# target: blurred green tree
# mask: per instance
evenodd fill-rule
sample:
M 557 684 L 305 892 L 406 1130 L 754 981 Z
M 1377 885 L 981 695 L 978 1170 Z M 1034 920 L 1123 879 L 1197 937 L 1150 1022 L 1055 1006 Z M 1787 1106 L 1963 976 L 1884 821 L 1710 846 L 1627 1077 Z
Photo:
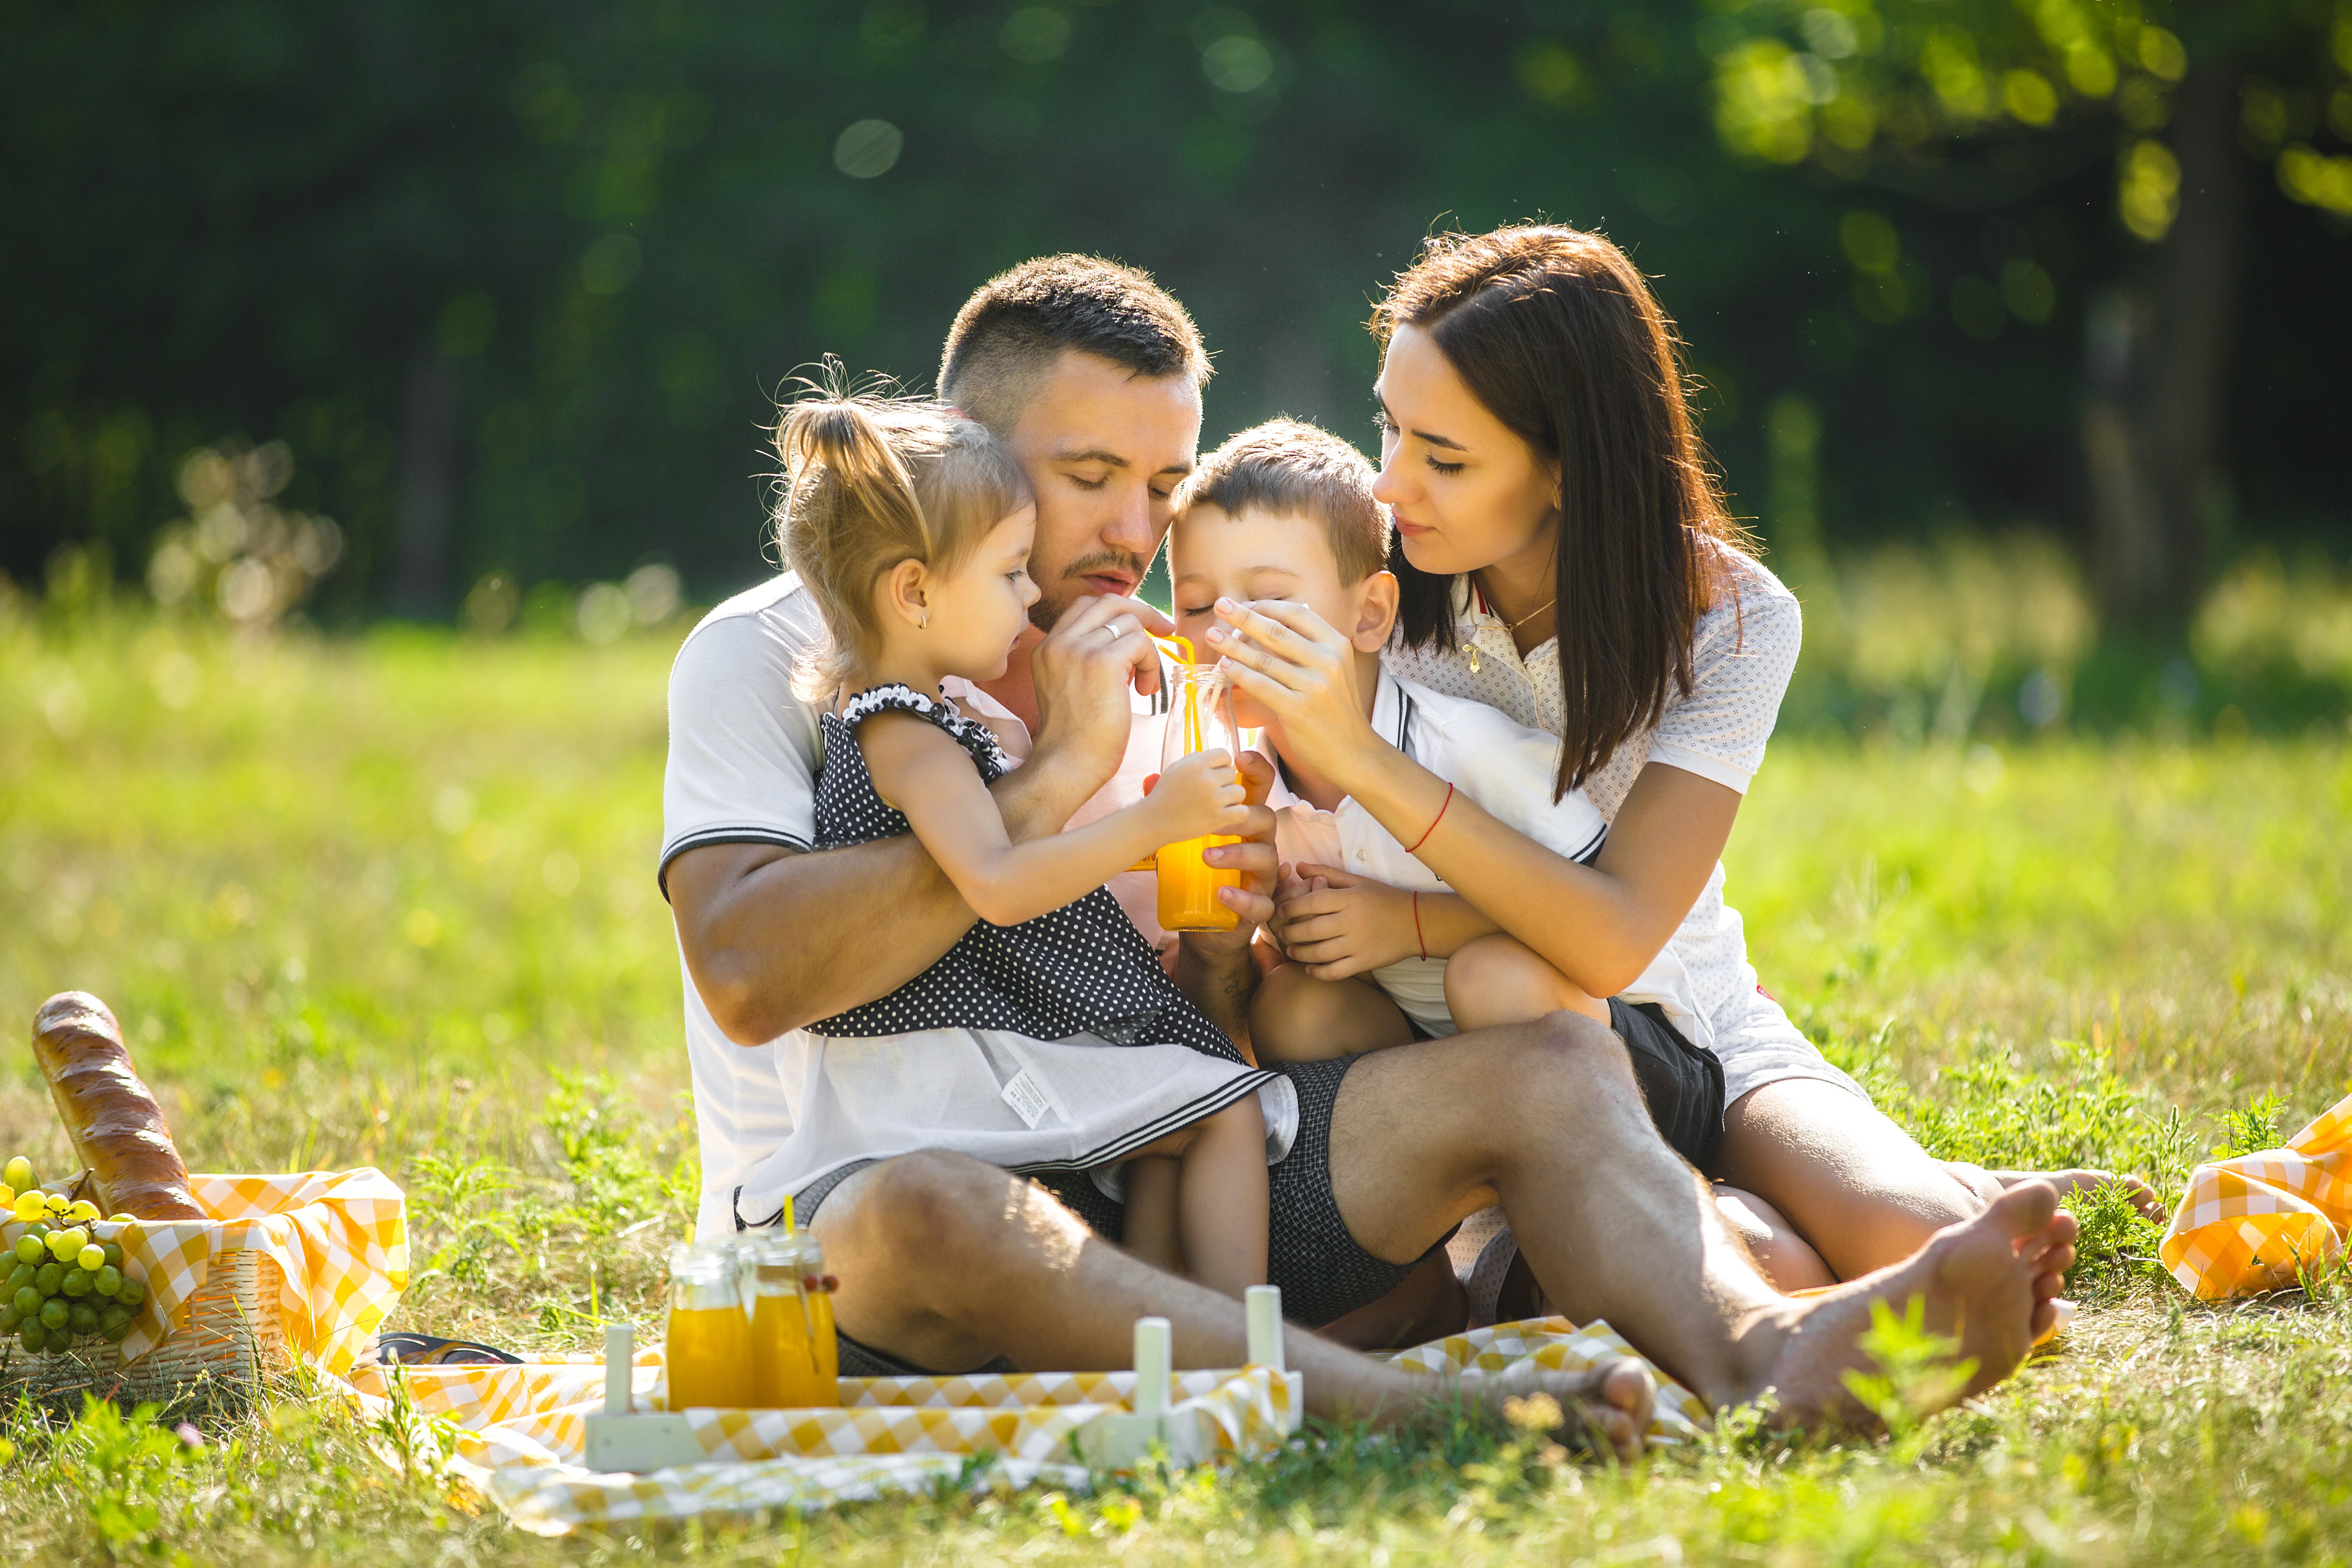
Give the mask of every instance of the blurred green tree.
M 286 0 L 119 0 L 79 7 L 0 0 L 0 133 L 10 152 L 9 219 L 0 235 L 0 571 L 35 576 L 61 541 L 99 542 L 131 574 L 193 502 L 190 457 L 285 445 L 294 466 L 274 506 L 339 524 L 344 551 L 315 601 L 321 616 L 446 615 L 478 584 L 534 623 L 532 584 L 615 577 L 661 558 L 708 597 L 762 571 L 763 424 L 790 374 L 826 352 L 927 384 L 952 310 L 991 271 L 1055 248 L 1098 250 L 1150 268 L 1193 309 L 1218 355 L 1208 435 L 1280 411 L 1317 418 L 1370 445 L 1368 301 L 1433 225 L 1488 226 L 1538 214 L 1603 229 L 1633 249 L 1685 328 L 1710 440 L 1792 572 L 1830 546 L 1947 521 L 2086 517 L 2077 448 L 2086 331 L 2144 250 L 2113 200 L 2120 107 L 2096 109 L 2055 74 L 2051 125 L 1936 119 L 1910 143 L 1882 116 L 1853 149 L 1823 130 L 1848 79 L 1942 116 L 1920 49 L 1856 44 L 1834 62 L 1810 40 L 1827 11 L 1621 0 L 858 0 L 837 5 L 641 0 L 473 7 L 418 0 L 337 8 Z M 2345 224 L 2269 187 L 2243 193 L 2242 247 L 2272 260 L 2231 294 L 2263 363 L 2224 357 L 2213 383 L 2233 422 L 2225 455 L 2249 518 L 2346 539 L 2346 461 L 2314 386 L 2352 360 Z M 1780 84 L 1836 89 L 1770 135 L 1737 134 L 1734 59 L 1777 47 Z M 2277 145 L 2305 148 L 2295 190 L 2324 188 L 2334 102 L 2284 94 Z M 2104 107 L 2145 77 L 2168 106 L 2186 100 L 2134 54 Z M 1993 36 L 1990 0 L 1948 0 Z
M 1713 62 L 1716 127 L 1728 150 L 1758 164 L 1809 165 L 1846 184 L 1916 195 L 1948 208 L 2000 209 L 2092 165 L 2108 165 L 2115 218 L 2140 244 L 2089 303 L 2080 433 L 2089 485 L 2094 576 L 2108 628 L 2178 645 L 2209 578 L 2212 539 L 2226 521 L 2228 399 L 2246 268 L 2250 178 L 2266 170 L 2287 198 L 2338 221 L 2352 217 L 2352 158 L 2314 145 L 2322 124 L 2352 143 L 2352 2 L 2333 0 L 1719 0 L 1699 35 Z M 1952 287 L 1950 311 L 1961 329 L 1990 336 L 2007 315 L 2046 319 L 2055 300 L 2050 274 L 2022 249 L 1990 277 L 1963 278 Z M 1916 278 L 1905 270 L 1901 237 L 1883 216 L 1856 209 L 1840 227 L 1859 310 L 1874 318 L 1901 315 Z

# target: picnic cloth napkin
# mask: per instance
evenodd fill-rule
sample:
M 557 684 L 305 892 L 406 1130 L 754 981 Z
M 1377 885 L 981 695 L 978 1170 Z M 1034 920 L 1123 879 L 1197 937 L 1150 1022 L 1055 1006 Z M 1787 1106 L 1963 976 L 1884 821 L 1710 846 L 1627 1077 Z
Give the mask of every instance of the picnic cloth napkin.
M 378 1170 L 364 1168 L 344 1173 L 312 1172 L 267 1175 L 196 1174 L 188 1178 L 192 1196 L 211 1217 L 201 1221 L 93 1222 L 95 1235 L 122 1245 L 128 1273 L 144 1280 L 152 1303 L 121 1347 L 122 1363 L 133 1363 L 163 1341 L 166 1326 L 185 1327 L 189 1300 L 205 1284 L 217 1258 L 245 1248 L 266 1254 L 278 1264 L 281 1279 L 279 1300 L 288 1346 L 333 1373 L 347 1369 L 396 1301 L 408 1274 L 402 1189 Z M 0 1240 L 12 1241 L 26 1227 L 13 1223 L 0 1227 Z
M 2282 1149 L 2240 1155 L 2196 1167 L 2162 1240 L 2158 1257 L 2176 1279 L 2200 1300 L 2210 1300 L 2294 1284 L 2299 1269 L 2314 1268 L 2339 1256 L 2352 1218 L 2352 1096 L 2347 1096 L 2292 1137 Z
M 1132 1373 L 1025 1373 L 940 1378 L 843 1379 L 841 1410 L 689 1412 L 706 1462 L 643 1475 L 596 1472 L 584 1467 L 585 1415 L 603 1405 L 603 1367 L 596 1357 L 563 1357 L 513 1365 L 457 1364 L 398 1369 L 364 1364 L 352 1370 L 349 1384 L 370 1415 L 383 1420 L 404 1394 L 416 1425 L 439 1434 L 453 1469 L 490 1497 L 520 1527 L 546 1536 L 633 1521 L 787 1509 L 806 1511 L 947 1483 L 968 1487 L 1087 1486 L 1089 1472 L 1071 1461 L 1070 1436 L 1093 1415 L 1127 1406 L 1135 1384 Z M 1557 1318 L 1496 1325 L 1391 1355 L 1393 1364 L 1434 1375 L 1508 1376 L 1518 1367 L 1573 1371 L 1634 1352 L 1605 1324 L 1577 1327 Z M 1197 1421 L 1213 1452 L 1234 1458 L 1262 1456 L 1280 1447 L 1289 1388 L 1266 1368 L 1179 1373 L 1174 1416 Z M 1654 1443 L 1695 1436 L 1707 1418 L 1696 1398 L 1662 1375 Z M 642 1403 L 660 1382 L 663 1354 L 655 1347 L 635 1356 L 632 1385 Z

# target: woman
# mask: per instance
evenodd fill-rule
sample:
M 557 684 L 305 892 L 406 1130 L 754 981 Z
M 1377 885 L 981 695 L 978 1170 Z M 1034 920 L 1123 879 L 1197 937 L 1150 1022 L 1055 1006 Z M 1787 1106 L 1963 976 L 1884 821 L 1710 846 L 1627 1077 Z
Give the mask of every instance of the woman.
M 1738 916 L 1724 901 L 1720 856 L 1772 727 L 1801 641 L 1799 603 L 1754 557 L 1727 511 L 1688 414 L 1670 325 L 1630 260 L 1604 238 L 1559 226 L 1523 226 L 1434 239 L 1378 307 L 1383 461 L 1376 492 L 1395 522 L 1390 565 L 1402 584 L 1399 632 L 1384 658 L 1395 672 L 1444 691 L 1485 701 L 1561 738 L 1558 790 L 1582 788 L 1612 826 L 1598 860 L 1582 866 L 1543 848 L 1477 810 L 1370 731 L 1347 666 L 1300 618 L 1233 605 L 1210 637 L 1319 772 L 1354 797 L 1458 894 L 1419 898 L 1419 931 L 1404 894 L 1352 878 L 1290 889 L 1277 921 L 1286 954 L 1321 979 L 1362 973 L 1422 950 L 1437 957 L 1498 930 L 1517 938 L 1591 996 L 1612 996 L 1669 945 L 1692 975 L 1725 1079 L 1723 1135 L 1711 1176 L 1778 1285 L 1789 1290 L 1848 1279 L 1910 1255 L 1937 1228 L 1975 1215 L 2009 1178 L 1933 1160 L 1819 1053 L 1756 983 Z

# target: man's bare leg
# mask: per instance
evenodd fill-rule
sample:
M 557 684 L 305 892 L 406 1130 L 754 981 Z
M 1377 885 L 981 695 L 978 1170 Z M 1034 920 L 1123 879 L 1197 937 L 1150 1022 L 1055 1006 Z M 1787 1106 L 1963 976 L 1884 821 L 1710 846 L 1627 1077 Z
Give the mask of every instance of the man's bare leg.
M 842 1332 L 915 1364 L 948 1372 L 973 1369 L 1000 1353 L 1032 1369 L 1108 1370 L 1131 1364 L 1133 1321 L 1152 1313 L 1171 1319 L 1179 1366 L 1239 1366 L 1246 1351 L 1242 1303 L 1152 1268 L 1090 1232 L 1045 1192 L 1014 1174 L 961 1155 L 928 1152 L 888 1161 L 854 1173 L 832 1192 L 811 1226 L 842 1283 L 834 1301 Z M 1309 1333 L 1294 1331 L 1286 1339 L 1291 1365 L 1304 1373 L 1308 1410 L 1324 1418 L 1394 1425 L 1453 1389 L 1348 1351 Z M 1639 1364 L 1622 1361 L 1587 1375 L 1551 1374 L 1507 1392 L 1550 1392 L 1623 1456 L 1638 1450 L 1652 1408 L 1653 1382 Z M 1499 1405 L 1507 1392 L 1486 1381 L 1458 1385 L 1464 1396 Z
M 1335 1107 L 1330 1152 L 1334 1196 L 1357 1241 L 1379 1258 L 1413 1258 L 1449 1225 L 1491 1202 L 1502 1202 L 1522 1250 L 1549 1295 L 1580 1322 L 1603 1318 L 1712 1406 L 1777 1392 L 1783 1418 L 1802 1421 L 1850 1413 L 1840 1374 L 1856 1363 L 1872 1301 L 1925 1298 L 1931 1327 L 1958 1333 L 1984 1384 L 2006 1375 L 2052 1316 L 2058 1275 L 2071 1263 L 2074 1227 L 2043 1184 L 2021 1185 L 1977 1218 L 1939 1233 L 1906 1261 L 1827 1296 L 1792 1301 L 1770 1289 L 1722 1217 L 1706 1184 L 1655 1135 L 1622 1044 L 1603 1025 L 1566 1012 L 1536 1022 L 1398 1048 L 1370 1057 L 1349 1072 Z

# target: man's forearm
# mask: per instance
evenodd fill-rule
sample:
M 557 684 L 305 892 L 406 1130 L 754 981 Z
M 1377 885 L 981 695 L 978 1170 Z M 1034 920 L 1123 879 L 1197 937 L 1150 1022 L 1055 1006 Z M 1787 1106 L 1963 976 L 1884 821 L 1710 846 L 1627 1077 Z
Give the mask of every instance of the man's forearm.
M 689 972 L 721 1029 L 739 1044 L 757 1044 L 889 994 L 941 958 L 978 918 L 919 841 L 907 836 L 841 848 L 797 854 L 772 846 L 715 846 L 689 851 L 672 864 L 667 880 Z M 1058 831 L 1092 791 L 1081 771 L 1058 764 L 1052 752 L 1044 751 L 997 783 L 992 791 L 1011 837 L 1019 842 Z
M 668 881 L 687 963 L 700 994 L 725 1033 L 739 1044 L 754 1045 L 888 994 L 929 967 L 949 950 L 976 918 L 917 840 L 904 837 L 813 853 L 795 853 L 766 846 L 718 846 L 689 851 L 672 864 Z

